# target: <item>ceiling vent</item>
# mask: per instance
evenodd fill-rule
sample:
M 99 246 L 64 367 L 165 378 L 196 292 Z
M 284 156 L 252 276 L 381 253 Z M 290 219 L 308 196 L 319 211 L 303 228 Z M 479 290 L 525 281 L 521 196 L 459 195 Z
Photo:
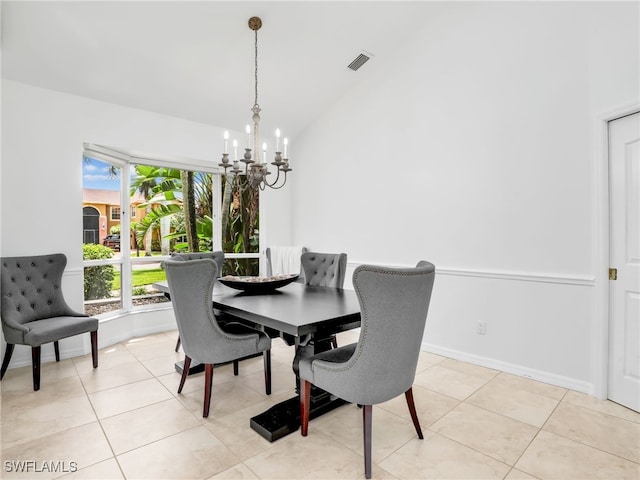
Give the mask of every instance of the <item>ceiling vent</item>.
M 363 51 L 346 67 L 352 71 L 356 71 L 364 65 L 373 55 L 364 51 Z

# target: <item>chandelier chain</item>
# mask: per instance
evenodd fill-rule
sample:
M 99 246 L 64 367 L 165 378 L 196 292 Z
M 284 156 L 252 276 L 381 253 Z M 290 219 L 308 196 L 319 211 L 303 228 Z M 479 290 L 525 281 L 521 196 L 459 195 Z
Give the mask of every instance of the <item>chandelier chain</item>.
M 255 69 L 255 98 L 254 105 L 258 105 L 258 34 L 257 29 L 254 31 L 255 35 L 255 59 L 254 63 Z

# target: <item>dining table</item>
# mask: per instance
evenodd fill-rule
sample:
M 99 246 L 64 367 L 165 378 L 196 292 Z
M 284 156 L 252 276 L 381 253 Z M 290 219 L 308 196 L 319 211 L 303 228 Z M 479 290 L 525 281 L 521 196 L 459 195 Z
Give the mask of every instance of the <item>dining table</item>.
M 226 320 L 231 319 L 264 331 L 272 337 L 279 336 L 296 350 L 292 366 L 295 376 L 295 387 L 296 395 L 275 405 L 250 419 L 250 427 L 266 439 L 272 442 L 297 430 L 300 425 L 298 362 L 302 359 L 333 348 L 332 339 L 337 333 L 360 327 L 360 305 L 354 290 L 305 285 L 295 282 L 276 289 L 264 289 L 257 292 L 249 292 L 228 287 L 217 281 L 212 292 L 213 307 L 218 316 Z M 315 418 L 347 402 L 315 387 L 311 391 L 310 419 Z M 171 297 L 167 281 L 153 283 L 155 288 Z

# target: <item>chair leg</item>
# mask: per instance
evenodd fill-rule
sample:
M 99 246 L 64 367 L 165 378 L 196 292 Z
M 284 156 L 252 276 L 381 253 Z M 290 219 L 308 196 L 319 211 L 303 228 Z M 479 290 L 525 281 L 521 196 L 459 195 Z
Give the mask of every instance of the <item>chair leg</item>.
M 370 479 L 371 477 L 371 464 L 372 436 L 372 405 L 363 405 L 363 429 L 364 451 L 365 478 Z
M 40 375 L 41 353 L 41 346 L 37 346 L 32 348 L 32 363 L 33 379 L 34 391 L 38 391 L 40 388 Z
M 300 410 L 301 432 L 301 436 L 307 436 L 308 432 L 308 428 L 310 408 L 310 399 L 311 383 L 305 380 L 300 382 Z
M 97 330 L 95 331 L 90 332 L 91 342 L 92 356 L 93 368 L 97 368 L 98 366 L 98 345 Z
M 233 363 L 233 370 L 234 376 L 238 376 L 239 372 L 239 360 L 234 360 Z
M 178 336 L 175 349 L 175 352 L 178 352 L 181 345 L 181 340 L 180 336 Z
M 15 344 L 8 344 L 7 342 L 5 353 L 0 372 L 0 380 L 4 377 L 14 350 Z
M 270 349 L 263 352 L 264 373 L 265 383 L 265 390 L 267 395 L 271 395 L 271 362 Z
M 181 379 L 178 390 L 178 393 L 181 393 L 182 390 L 189 371 L 191 360 L 191 358 L 185 355 L 184 361 L 183 364 L 183 369 Z
M 411 416 L 411 417 L 419 439 L 423 439 L 423 436 L 417 415 L 415 407 L 414 400 L 412 392 L 412 388 L 409 388 L 405 393 L 405 395 Z
M 203 416 L 204 418 L 208 417 L 209 413 L 211 395 L 212 385 L 212 380 L 214 368 L 213 364 L 205 364 L 205 388 L 204 395 Z
M 54 350 L 55 354 L 56 362 L 59 362 L 60 360 L 59 345 L 58 341 L 54 341 Z
M 336 335 L 332 335 L 331 340 L 332 346 L 334 349 L 338 348 L 337 338 Z

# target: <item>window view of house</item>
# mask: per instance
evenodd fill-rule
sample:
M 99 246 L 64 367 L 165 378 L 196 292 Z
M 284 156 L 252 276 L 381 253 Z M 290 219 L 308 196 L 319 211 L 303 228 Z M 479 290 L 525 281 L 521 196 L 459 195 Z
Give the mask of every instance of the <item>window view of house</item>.
M 161 263 L 174 252 L 185 252 L 223 250 L 227 258 L 222 274 L 259 275 L 259 189 L 243 184 L 240 178 L 226 180 L 213 173 L 183 170 L 167 167 L 136 164 L 116 164 L 85 156 L 83 160 L 83 225 L 84 295 L 86 313 L 93 315 L 144 308 L 168 301 L 163 294 L 153 288 L 153 283 L 167 279 Z M 220 218 L 220 232 L 216 232 L 215 218 Z M 131 211 L 131 217 L 121 215 L 122 211 Z M 128 172 L 127 178 L 122 179 L 123 172 Z

